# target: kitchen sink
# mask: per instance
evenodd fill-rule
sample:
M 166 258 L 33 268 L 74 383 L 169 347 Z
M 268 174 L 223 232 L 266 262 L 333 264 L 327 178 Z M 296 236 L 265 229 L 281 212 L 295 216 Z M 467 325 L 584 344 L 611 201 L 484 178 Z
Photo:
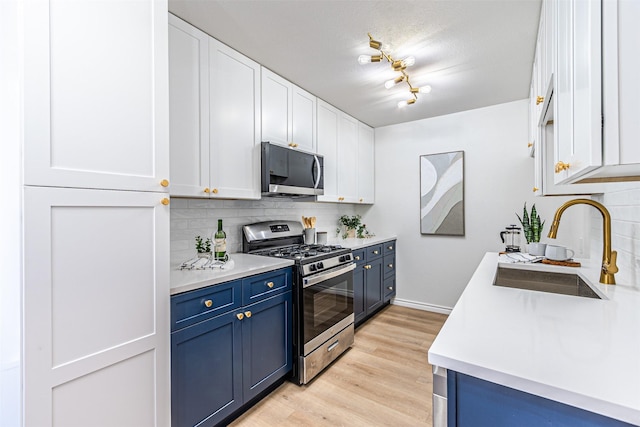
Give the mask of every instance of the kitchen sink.
M 510 268 L 497 267 L 494 285 L 528 290 L 560 294 L 584 297 L 590 298 L 601 299 L 595 291 L 582 279 L 577 274 Z

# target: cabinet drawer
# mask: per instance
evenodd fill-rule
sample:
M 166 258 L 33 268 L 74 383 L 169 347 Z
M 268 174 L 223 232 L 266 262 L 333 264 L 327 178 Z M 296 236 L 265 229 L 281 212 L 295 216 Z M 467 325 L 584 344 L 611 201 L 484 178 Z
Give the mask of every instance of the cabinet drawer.
M 210 318 L 231 310 L 238 308 L 241 304 L 241 280 L 236 280 L 177 295 L 171 297 L 171 330 L 174 331 Z
M 365 261 L 365 250 L 363 249 L 357 249 L 359 250 L 354 250 L 352 253 L 353 258 L 356 263 L 360 263 Z
M 242 300 L 244 305 L 250 304 L 262 299 L 277 295 L 292 289 L 292 272 L 291 268 L 286 268 L 246 278 L 242 280 L 242 284 L 243 296 Z
M 383 245 L 379 244 L 381 245 L 375 245 L 365 248 L 366 254 L 366 260 L 369 261 L 380 257 L 383 256 Z
M 383 266 L 384 276 L 387 277 L 394 276 L 395 274 L 396 267 L 395 260 L 395 255 L 385 255 L 384 257 Z
M 390 277 L 384 280 L 384 302 L 386 302 L 396 295 L 396 278 L 394 277 Z
M 395 241 L 385 242 L 383 245 L 383 251 L 385 256 L 389 255 L 390 254 L 395 254 L 396 250 L 396 241 L 394 240 Z

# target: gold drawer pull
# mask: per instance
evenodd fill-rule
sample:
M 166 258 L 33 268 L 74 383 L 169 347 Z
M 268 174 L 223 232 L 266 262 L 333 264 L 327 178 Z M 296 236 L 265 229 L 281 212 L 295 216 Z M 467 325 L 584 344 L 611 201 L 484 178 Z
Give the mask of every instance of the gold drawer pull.
M 161 186 L 164 187 L 168 187 L 169 185 L 169 181 L 167 179 L 163 179 L 160 183 Z
M 274 282 L 269 282 L 265 285 L 268 285 L 266 286 L 270 288 L 270 289 L 274 287 Z
M 361 198 L 360 197 L 359 202 L 363 202 L 363 198 Z
M 242 313 L 237 313 L 236 315 L 239 320 L 243 320 L 244 316 L 244 314 Z
M 570 168 L 570 164 L 559 161 L 555 166 L 555 173 L 559 173 Z
M 393 264 L 388 264 L 389 269 L 390 268 L 393 268 Z
M 533 192 L 537 192 L 539 189 L 540 188 L 534 187 L 533 188 Z
M 250 318 L 252 315 L 251 311 L 247 311 L 244 313 L 247 318 Z
M 392 246 L 388 246 L 388 250 L 393 250 L 393 246 L 391 245 Z
M 377 254 L 376 255 L 380 252 L 378 250 L 374 250 L 373 253 L 373 254 Z
M 544 102 L 544 97 L 540 96 L 537 96 L 536 101 L 536 105 L 540 105 L 539 104 Z
M 365 265 L 364 268 L 366 269 L 370 269 L 373 267 L 370 265 Z
M 216 188 L 215 187 L 212 191 L 213 194 L 217 194 L 218 193 L 218 189 Z
M 170 201 L 168 198 L 164 198 L 161 200 L 161 204 L 166 206 L 169 205 Z
M 388 289 L 389 290 L 393 290 L 393 286 L 389 286 Z
M 208 187 L 204 189 L 204 192 L 208 194 L 210 193 L 210 189 Z
M 361 259 L 360 256 L 355 256 L 355 258 L 354 256 L 355 260 L 360 260 Z
M 208 308 L 212 307 L 213 303 L 213 301 L 211 300 L 206 300 L 204 303 L 204 305 Z
M 533 143 L 529 142 L 527 145 L 528 148 L 531 148 L 533 145 Z

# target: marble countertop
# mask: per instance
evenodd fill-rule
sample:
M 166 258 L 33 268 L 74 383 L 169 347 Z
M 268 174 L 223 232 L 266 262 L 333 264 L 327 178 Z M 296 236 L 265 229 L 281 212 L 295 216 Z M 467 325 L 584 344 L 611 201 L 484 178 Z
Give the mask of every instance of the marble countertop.
M 180 270 L 179 264 L 171 265 L 170 278 L 170 293 L 173 295 L 237 279 L 270 271 L 294 265 L 294 261 L 262 256 L 252 255 L 241 253 L 233 253 L 228 256 L 233 262 L 232 268 L 220 269 L 192 270 Z
M 626 284 L 608 285 L 599 284 L 599 261 L 581 260 L 582 268 L 550 266 L 543 264 L 500 264 L 501 267 L 541 270 L 578 274 L 601 296 L 602 300 L 502 287 L 493 285 L 499 254 L 487 253 L 478 267 L 442 329 L 429 350 L 429 363 L 637 425 L 640 425 L 640 291 Z
M 368 238 L 351 238 L 343 239 L 340 237 L 329 237 L 327 244 L 341 245 L 341 246 L 353 249 L 357 249 L 396 239 L 397 237 L 394 235 L 382 235 L 380 236 L 376 235 Z

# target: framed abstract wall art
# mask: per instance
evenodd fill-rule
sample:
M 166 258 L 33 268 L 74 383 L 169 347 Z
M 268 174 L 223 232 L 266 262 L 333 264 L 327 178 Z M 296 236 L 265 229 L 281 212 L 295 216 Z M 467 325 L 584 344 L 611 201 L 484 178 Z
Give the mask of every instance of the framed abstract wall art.
M 459 151 L 424 155 L 420 155 L 420 222 L 421 234 L 438 235 L 465 236 L 464 220 L 464 151 Z

